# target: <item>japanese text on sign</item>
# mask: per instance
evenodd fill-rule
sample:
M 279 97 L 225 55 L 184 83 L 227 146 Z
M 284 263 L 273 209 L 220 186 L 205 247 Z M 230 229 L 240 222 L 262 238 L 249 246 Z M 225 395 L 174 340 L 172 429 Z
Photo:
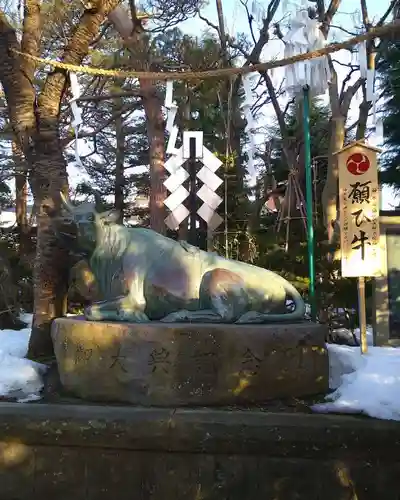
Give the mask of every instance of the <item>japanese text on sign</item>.
M 379 236 L 379 191 L 377 171 L 376 150 L 360 143 L 356 143 L 349 146 L 338 153 L 340 208 L 341 247 L 342 257 L 342 276 L 353 277 L 378 275 L 381 269 L 381 262 Z

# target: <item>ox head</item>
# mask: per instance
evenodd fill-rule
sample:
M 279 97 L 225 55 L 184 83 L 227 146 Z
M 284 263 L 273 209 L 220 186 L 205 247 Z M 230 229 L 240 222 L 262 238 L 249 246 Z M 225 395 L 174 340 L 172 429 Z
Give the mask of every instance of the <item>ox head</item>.
M 77 232 L 80 245 L 86 248 L 93 248 L 96 244 L 97 240 L 97 236 L 105 226 L 117 223 L 119 219 L 119 214 L 116 210 L 111 210 L 101 213 L 97 212 L 95 203 L 85 202 L 78 205 L 73 205 L 71 201 L 61 193 L 60 194 L 62 204 L 67 214 L 67 218 L 76 225 Z

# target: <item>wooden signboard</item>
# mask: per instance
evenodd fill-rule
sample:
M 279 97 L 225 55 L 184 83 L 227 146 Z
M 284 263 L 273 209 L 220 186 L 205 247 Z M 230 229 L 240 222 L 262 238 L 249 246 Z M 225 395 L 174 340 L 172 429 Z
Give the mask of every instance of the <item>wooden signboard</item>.
M 379 189 L 377 167 L 377 154 L 380 150 L 361 142 L 354 142 L 337 153 L 338 159 L 339 185 L 340 229 L 341 234 L 342 272 L 342 277 L 368 277 L 380 275 L 382 264 L 380 253 L 379 214 Z
M 358 277 L 358 295 L 361 348 L 362 354 L 368 351 L 366 328 L 365 277 L 371 277 L 380 276 L 382 269 L 379 223 L 379 190 L 377 166 L 377 154 L 380 150 L 361 141 L 357 141 L 347 146 L 337 153 L 339 180 L 339 198 L 341 249 L 341 268 L 343 277 Z

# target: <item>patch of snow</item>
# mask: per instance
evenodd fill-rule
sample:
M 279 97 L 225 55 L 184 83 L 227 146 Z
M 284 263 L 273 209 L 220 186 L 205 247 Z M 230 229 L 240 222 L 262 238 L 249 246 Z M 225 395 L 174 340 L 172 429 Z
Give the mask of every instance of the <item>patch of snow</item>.
M 366 355 L 362 355 L 359 347 L 353 347 L 330 344 L 328 346 L 330 369 L 330 388 L 335 390 L 326 397 L 326 402 L 314 405 L 313 410 L 319 413 L 358 413 L 381 419 L 394 420 L 400 420 L 400 349 L 388 347 L 378 347 L 370 346 Z
M 42 376 L 46 370 L 46 366 L 29 360 L 25 358 L 27 353 L 29 340 L 31 332 L 32 315 L 22 314 L 21 320 L 27 322 L 30 327 L 20 330 L 0 330 L 0 397 L 6 397 L 15 398 L 20 402 L 30 401 L 40 399 L 40 392 L 43 387 L 43 381 Z
M 351 373 L 357 370 L 362 362 L 362 358 L 359 346 L 353 347 L 351 344 L 347 345 L 327 344 L 327 347 L 329 355 L 329 385 L 330 389 L 335 390 L 340 386 L 342 377 L 343 375 Z M 340 328 L 333 331 L 343 339 L 353 340 L 352 332 L 344 328 Z M 367 326 L 367 342 L 368 346 L 373 346 L 373 330 L 371 326 Z M 360 342 L 360 329 L 358 328 L 354 330 L 354 334 L 358 342 Z
M 329 387 L 331 390 L 335 390 L 341 385 L 343 376 L 352 373 L 361 367 L 362 361 L 361 355 L 359 347 L 354 347 L 345 345 L 327 344 L 329 359 Z

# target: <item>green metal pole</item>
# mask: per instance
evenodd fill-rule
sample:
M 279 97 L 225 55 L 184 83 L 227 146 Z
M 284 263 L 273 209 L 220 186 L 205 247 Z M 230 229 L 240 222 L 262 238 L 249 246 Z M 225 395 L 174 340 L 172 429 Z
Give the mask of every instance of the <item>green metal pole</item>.
M 315 280 L 315 267 L 314 244 L 313 211 L 312 169 L 311 160 L 310 118 L 310 110 L 309 87 L 305 86 L 303 89 L 303 123 L 304 139 L 305 161 L 306 187 L 306 205 L 307 227 L 308 263 L 309 261 L 309 277 L 310 281 L 309 288 L 309 298 L 311 309 L 311 316 L 312 322 L 316 320 Z

